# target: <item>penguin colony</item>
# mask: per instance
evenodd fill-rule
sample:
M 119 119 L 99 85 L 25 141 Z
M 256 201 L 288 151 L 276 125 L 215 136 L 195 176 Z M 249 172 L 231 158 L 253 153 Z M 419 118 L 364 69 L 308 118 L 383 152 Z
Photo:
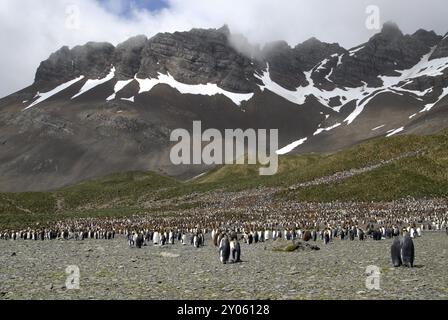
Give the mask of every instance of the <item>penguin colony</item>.
M 379 227 L 372 223 L 368 223 L 364 229 L 357 226 L 339 227 L 327 227 L 320 230 L 316 228 L 309 230 L 304 230 L 300 228 L 285 229 L 275 228 L 266 228 L 262 230 L 248 230 L 244 228 L 215 228 L 209 229 L 205 228 L 179 229 L 156 231 L 148 229 L 137 231 L 130 231 L 126 229 L 108 230 L 90 226 L 87 231 L 68 229 L 55 231 L 46 229 L 41 230 L 5 231 L 0 233 L 0 239 L 16 241 L 22 240 L 33 241 L 49 241 L 60 240 L 67 241 L 71 240 L 82 241 L 87 239 L 98 240 L 114 240 L 117 236 L 126 237 L 129 247 L 140 249 L 149 245 L 159 246 L 172 245 L 179 243 L 183 246 L 189 245 L 199 249 L 206 245 L 206 237 L 210 238 L 212 244 L 216 247 L 219 260 L 222 264 L 237 263 L 242 262 L 241 241 L 249 246 L 259 243 L 281 239 L 290 241 L 299 240 L 308 242 L 321 240 L 325 245 L 329 245 L 336 238 L 347 241 L 365 241 L 369 239 L 380 241 L 384 239 L 394 239 L 390 249 L 392 266 L 414 267 L 415 254 L 414 239 L 422 236 L 423 230 L 443 230 L 448 234 L 448 226 L 444 223 L 430 227 L 424 224 L 418 226 L 414 223 L 401 230 L 397 227 Z

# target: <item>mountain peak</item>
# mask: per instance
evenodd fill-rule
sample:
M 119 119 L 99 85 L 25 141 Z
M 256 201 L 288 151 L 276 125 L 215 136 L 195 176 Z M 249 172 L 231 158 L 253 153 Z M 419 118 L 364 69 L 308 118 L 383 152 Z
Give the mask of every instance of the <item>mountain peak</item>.
M 231 33 L 229 28 L 227 24 L 224 24 L 221 28 L 217 29 L 217 31 L 226 35 L 230 35 Z
M 438 44 L 442 39 L 442 37 L 438 35 L 433 31 L 429 31 L 422 29 L 418 29 L 412 36 L 412 38 L 416 39 L 422 42 L 427 46 L 432 47 Z
M 391 21 L 389 21 L 385 23 L 384 22 L 383 27 L 381 33 L 382 35 L 387 37 L 390 38 L 394 38 L 403 36 L 403 34 L 397 24 Z
M 131 47 L 144 44 L 148 39 L 145 35 L 139 35 L 132 37 L 121 43 L 117 45 L 117 48 L 124 47 Z
M 448 56 L 448 34 L 447 34 L 443 37 L 444 38 L 440 37 L 441 39 L 433 53 L 430 58 L 430 60 L 434 59 L 443 58 Z
M 266 53 L 270 52 L 274 50 L 276 51 L 283 50 L 290 50 L 291 48 L 287 42 L 282 40 L 277 40 L 279 41 L 274 41 L 266 43 L 264 47 L 263 46 L 263 51 Z
M 323 44 L 321 43 L 323 42 L 318 39 L 314 37 L 312 37 L 308 39 L 302 43 L 302 45 L 306 45 L 310 46 L 317 45 Z

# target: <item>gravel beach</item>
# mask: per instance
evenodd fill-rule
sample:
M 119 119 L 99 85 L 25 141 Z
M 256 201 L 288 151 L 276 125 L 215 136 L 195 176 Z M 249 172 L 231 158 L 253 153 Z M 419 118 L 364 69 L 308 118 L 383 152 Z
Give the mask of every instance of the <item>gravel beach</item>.
M 425 232 L 422 237 L 414 240 L 416 253 L 415 268 L 393 268 L 390 262 L 390 247 L 392 240 L 374 241 L 370 239 L 363 242 L 336 239 L 328 245 L 319 240 L 315 243 L 320 247 L 319 251 L 274 252 L 269 242 L 249 246 L 242 243 L 242 263 L 224 265 L 219 262 L 217 250 L 208 238 L 206 246 L 198 249 L 178 244 L 161 247 L 150 245 L 139 249 L 129 248 L 123 237 L 112 240 L 60 241 L 0 241 L 0 299 L 104 299 L 147 300 L 184 299 L 188 300 L 201 299 L 383 299 L 448 299 L 448 280 L 447 273 L 448 251 L 448 236 L 443 232 Z M 66 267 L 75 265 L 80 269 L 80 290 L 66 289 Z M 372 265 L 380 269 L 380 290 L 370 290 L 366 288 L 366 268 Z

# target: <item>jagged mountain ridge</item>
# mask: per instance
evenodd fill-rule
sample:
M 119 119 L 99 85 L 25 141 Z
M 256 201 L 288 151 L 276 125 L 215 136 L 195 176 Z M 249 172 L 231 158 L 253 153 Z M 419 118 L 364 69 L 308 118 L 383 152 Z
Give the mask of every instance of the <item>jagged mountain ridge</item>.
M 313 38 L 292 48 L 285 42 L 270 43 L 263 48 L 251 47 L 251 56 L 240 53 L 231 43 L 232 33 L 226 28 L 159 34 L 149 39 L 144 36 L 137 36 L 115 47 L 106 43 L 90 43 L 70 49 L 64 46 L 39 65 L 33 85 L 0 101 L 0 174 L 0 190 L 12 191 L 45 190 L 70 184 L 77 181 L 117 172 L 136 170 L 159 170 L 163 173 L 185 177 L 190 177 L 205 170 L 202 166 L 175 167 L 169 164 L 169 132 L 176 128 L 191 128 L 192 120 L 201 120 L 206 128 L 279 128 L 281 152 L 332 152 L 373 137 L 405 133 L 431 133 L 447 126 L 446 97 L 448 85 L 448 38 L 423 30 L 405 36 L 394 23 L 386 23 L 382 31 L 360 46 L 347 50 L 336 44 L 323 43 Z

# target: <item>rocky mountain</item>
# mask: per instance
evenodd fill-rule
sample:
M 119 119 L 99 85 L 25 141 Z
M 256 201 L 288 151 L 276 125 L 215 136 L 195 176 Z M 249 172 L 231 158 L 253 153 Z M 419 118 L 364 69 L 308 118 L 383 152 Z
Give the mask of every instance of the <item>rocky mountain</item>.
M 173 166 L 169 160 L 170 145 L 169 138 L 171 130 L 179 128 L 191 129 L 193 120 L 202 120 L 203 129 L 214 128 L 221 130 L 228 128 L 279 129 L 281 153 L 333 152 L 372 138 L 400 134 L 430 134 L 448 126 L 448 38 L 423 30 L 405 36 L 394 23 L 387 23 L 380 32 L 363 44 L 348 50 L 337 44 L 324 43 L 314 38 L 293 47 L 282 41 L 267 44 L 263 47 L 254 46 L 232 34 L 226 26 L 220 29 L 194 29 L 188 32 L 162 33 L 149 39 L 145 36 L 136 36 L 116 46 L 106 43 L 90 43 L 72 48 L 63 47 L 41 63 L 31 86 L 0 100 L 0 191 L 26 191 L 49 190 L 92 178 L 118 172 L 141 170 L 152 170 L 183 178 L 189 178 L 205 171 L 205 166 Z M 235 45 L 235 36 L 245 47 Z

